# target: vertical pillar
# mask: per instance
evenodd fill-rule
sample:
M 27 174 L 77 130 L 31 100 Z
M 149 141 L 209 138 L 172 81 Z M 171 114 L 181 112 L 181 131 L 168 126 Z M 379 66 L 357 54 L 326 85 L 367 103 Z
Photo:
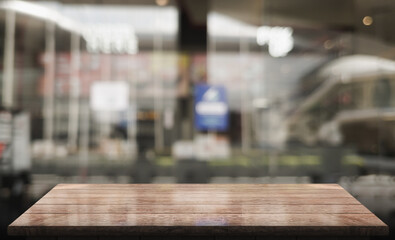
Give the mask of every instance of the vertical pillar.
M 81 89 L 80 93 L 85 93 L 88 92 L 86 95 L 80 94 L 79 100 L 80 108 L 79 114 L 81 119 L 80 126 L 79 149 L 78 147 L 79 153 L 78 151 L 79 157 L 79 162 L 81 182 L 85 182 L 86 180 L 88 168 L 89 160 L 89 154 L 90 132 L 90 115 L 91 117 L 90 106 L 89 91 Z M 89 82 L 89 85 L 84 87 L 90 88 L 91 84 Z
M 45 83 L 44 90 L 45 88 L 44 95 L 44 139 L 49 142 L 53 142 L 54 122 L 54 89 L 55 67 L 55 23 L 48 21 L 46 24 L 45 49 L 46 47 L 45 54 Z
M 133 153 L 131 148 L 136 147 L 134 150 L 137 150 L 136 141 L 137 129 L 137 102 L 135 78 L 136 75 L 134 73 L 135 69 L 131 66 L 133 66 L 133 55 L 128 55 L 129 67 L 129 82 L 128 80 L 130 93 L 129 100 L 129 107 L 127 111 L 127 141 L 129 152 L 128 151 L 129 157 L 133 157 L 131 153 Z
M 162 50 L 163 52 L 163 37 L 161 32 L 160 23 L 160 19 L 156 19 L 156 26 L 157 30 L 153 40 L 154 40 L 154 79 L 155 85 L 154 89 L 155 89 L 154 99 L 155 121 L 154 132 L 155 130 L 155 148 L 157 151 L 163 149 L 164 141 L 163 135 L 162 112 L 163 104 L 162 104 L 164 100 L 163 93 L 162 78 L 160 69 L 163 55 Z
M 249 78 L 246 65 L 247 61 L 247 55 L 249 51 L 248 40 L 241 32 L 239 41 L 240 49 L 240 62 L 241 72 L 240 70 L 242 87 L 241 92 L 241 131 L 242 151 L 245 155 L 250 150 L 251 142 L 251 131 L 249 112 L 249 106 L 248 87 L 249 89 L 248 82 Z
M 89 161 L 89 151 L 90 133 L 89 135 L 90 129 L 90 116 L 89 95 L 88 97 L 87 95 L 85 99 L 80 98 L 81 104 L 81 135 L 80 139 L 79 154 L 80 160 L 79 158 L 81 182 L 85 182 L 87 175 L 87 169 Z
M 79 76 L 80 68 L 80 36 L 76 33 L 71 33 L 71 54 L 70 73 L 70 77 L 69 110 L 68 135 L 68 144 L 70 149 L 75 150 L 77 147 L 78 132 L 79 122 L 79 106 L 80 84 L 80 80 Z
M 11 10 L 7 10 L 6 13 L 5 39 L 4 50 L 4 55 L 3 64 L 4 68 L 3 77 L 2 100 L 2 104 L 6 107 L 13 107 L 13 96 L 14 90 L 13 85 L 14 79 L 14 65 L 15 45 L 14 47 L 15 39 L 15 20 L 16 16 L 15 12 Z
M 99 57 L 99 59 L 104 61 L 104 64 L 101 69 L 101 81 L 112 81 L 112 65 L 113 55 L 111 52 L 108 54 L 100 54 L 99 52 L 95 55 Z M 100 124 L 99 142 L 104 139 L 109 138 L 111 133 L 111 122 L 113 118 L 111 111 L 101 111 L 97 113 L 100 114 L 103 118 L 101 123 Z

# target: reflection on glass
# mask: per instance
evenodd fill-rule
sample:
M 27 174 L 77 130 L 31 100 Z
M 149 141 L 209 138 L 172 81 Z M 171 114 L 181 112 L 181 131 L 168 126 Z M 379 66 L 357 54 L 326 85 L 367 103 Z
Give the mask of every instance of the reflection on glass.
M 210 0 L 207 9 L 190 1 L 181 4 L 175 1 L 160 0 L 147 3 L 137 1 L 115 4 L 75 4 L 53 1 L 4 1 L 0 3 L 0 42 L 2 107 L 0 114 L 6 120 L 12 116 L 10 107 L 29 114 L 31 124 L 20 130 L 31 150 L 26 152 L 28 163 L 22 173 L 35 177 L 33 182 L 86 182 L 237 183 L 339 182 L 350 188 L 376 181 L 391 186 L 392 178 L 355 177 L 360 175 L 381 174 L 393 175 L 395 171 L 394 99 L 394 80 L 395 76 L 393 14 L 395 6 L 391 1 L 349 1 L 265 0 L 232 1 Z M 200 39 L 194 32 L 207 32 L 207 40 L 192 47 L 182 42 L 189 37 Z M 0 156 L 10 158 L 10 140 L 0 134 Z

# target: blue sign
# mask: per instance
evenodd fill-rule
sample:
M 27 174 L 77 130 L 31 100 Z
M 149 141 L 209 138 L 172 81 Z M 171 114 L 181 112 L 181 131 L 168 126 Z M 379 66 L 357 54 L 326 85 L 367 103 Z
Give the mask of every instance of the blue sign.
M 207 130 L 223 131 L 227 130 L 228 126 L 228 116 L 229 112 L 226 94 L 226 89 L 221 86 L 215 86 L 203 84 L 195 85 L 195 126 L 197 129 L 202 131 Z

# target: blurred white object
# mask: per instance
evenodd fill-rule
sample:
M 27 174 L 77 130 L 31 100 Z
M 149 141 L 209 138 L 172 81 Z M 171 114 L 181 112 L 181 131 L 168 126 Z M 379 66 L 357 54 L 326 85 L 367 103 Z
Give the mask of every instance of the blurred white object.
M 320 140 L 321 141 L 329 144 L 333 146 L 335 146 L 341 144 L 342 140 L 342 135 L 339 129 L 339 127 L 337 121 L 332 121 L 326 123 L 321 126 L 318 133 L 318 137 Z
M 37 140 L 32 143 L 32 154 L 34 158 L 43 158 L 47 157 L 52 156 L 52 151 L 53 153 L 54 146 L 53 142 L 42 140 Z
M 351 55 L 339 58 L 333 61 L 320 70 L 318 76 L 322 77 L 344 81 L 353 78 L 367 76 L 375 76 L 378 74 L 395 74 L 395 61 L 388 59 L 380 57 L 365 55 Z
M 11 113 L 7 111 L 2 111 L 0 114 L 0 142 L 2 150 L 0 152 L 0 161 L 3 174 L 9 172 L 17 173 L 23 171 L 30 171 L 31 164 L 30 147 L 30 119 L 29 114 L 21 112 L 22 113 Z
M 165 109 L 164 114 L 164 127 L 167 129 L 172 129 L 174 125 L 174 112 L 173 110 L 168 108 L 169 109 Z
M 59 145 L 55 146 L 55 156 L 58 157 L 67 157 L 68 154 L 68 150 L 66 145 Z
M 277 27 L 262 26 L 257 29 L 257 44 L 261 46 L 268 45 L 269 54 L 273 57 L 283 57 L 287 55 L 293 48 L 294 44 L 294 40 L 292 35 L 294 30 L 290 27 Z
M 104 155 L 110 160 L 114 160 L 125 159 L 124 157 L 128 156 L 129 158 L 127 159 L 135 159 L 135 157 L 137 153 L 137 145 L 133 142 L 129 142 L 124 140 L 116 139 L 102 139 L 100 142 L 99 148 L 99 152 L 103 155 Z
M 220 137 L 210 133 L 208 134 L 203 134 L 197 135 L 193 141 L 178 141 L 173 145 L 172 154 L 175 159 L 193 159 L 205 161 L 212 160 L 227 159 L 230 157 L 231 151 L 230 145 L 228 139 L 224 137 Z
M 193 159 L 195 156 L 195 145 L 193 141 L 189 141 L 183 140 L 185 141 L 178 141 L 173 144 L 172 150 L 172 154 L 174 158 L 178 160 L 185 159 Z
M 83 38 L 86 39 L 88 52 L 97 53 L 103 53 L 108 54 L 112 53 L 119 54 L 123 53 L 130 54 L 134 54 L 138 52 L 138 40 L 133 26 L 126 24 L 110 24 L 96 23 L 94 24 L 86 24 L 83 29 Z
M 111 112 L 116 111 L 124 111 L 128 109 L 129 103 L 129 88 L 127 83 L 123 81 L 101 81 L 97 82 L 94 82 L 91 88 L 91 92 L 90 97 L 91 95 L 90 104 L 92 109 L 96 111 L 107 111 Z
M 199 160 L 226 159 L 230 157 L 230 145 L 228 139 L 227 139 L 223 137 L 219 137 L 214 134 L 204 134 L 196 136 L 195 141 L 196 158 Z

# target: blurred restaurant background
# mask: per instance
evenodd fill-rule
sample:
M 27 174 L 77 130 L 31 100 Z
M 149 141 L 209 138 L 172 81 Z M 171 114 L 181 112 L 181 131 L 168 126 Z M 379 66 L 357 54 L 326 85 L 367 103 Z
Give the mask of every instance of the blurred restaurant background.
M 158 0 L 85 0 L 13 1 L 0 1 L 0 239 L 7 238 L 6 227 L 57 183 L 338 183 L 391 227 L 392 237 L 395 227 L 395 0 Z

